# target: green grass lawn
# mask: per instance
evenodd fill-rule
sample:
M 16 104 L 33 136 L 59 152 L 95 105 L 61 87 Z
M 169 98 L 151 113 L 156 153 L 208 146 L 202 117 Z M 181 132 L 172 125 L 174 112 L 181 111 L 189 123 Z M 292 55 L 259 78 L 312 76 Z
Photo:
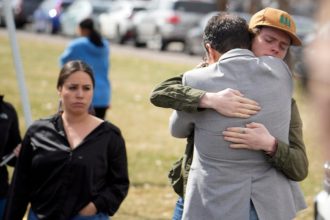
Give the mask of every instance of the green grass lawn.
M 184 141 L 172 138 L 168 131 L 168 120 L 171 110 L 163 109 L 152 106 L 149 101 L 149 95 L 153 87 L 162 80 L 182 72 L 193 67 L 188 65 L 179 65 L 172 62 L 150 60 L 127 54 L 117 54 L 113 52 L 111 58 L 111 71 L 110 76 L 113 87 L 113 97 L 112 108 L 108 111 L 107 118 L 121 128 L 126 141 L 128 155 L 130 180 L 132 184 L 128 195 L 117 214 L 111 219 L 118 220 L 147 220 L 151 219 L 158 220 L 171 218 L 174 205 L 177 197 L 170 188 L 167 178 L 168 171 L 172 163 L 180 156 L 184 149 Z M 57 111 L 58 98 L 56 90 L 56 79 L 59 71 L 58 58 L 66 45 L 62 43 L 53 43 L 41 42 L 37 39 L 23 39 L 19 37 L 20 49 L 33 119 L 37 119 L 52 114 Z M 322 188 L 323 171 L 322 167 L 323 161 L 313 128 L 314 115 L 309 109 L 307 100 L 297 88 L 295 94 L 304 122 L 304 133 L 310 164 L 309 176 L 301 183 L 309 208 L 302 212 L 297 219 L 312 219 L 314 195 Z M 5 100 L 9 101 L 14 104 L 19 114 L 22 132 L 24 135 L 25 128 L 21 102 L 8 39 L 0 35 L 0 66 L 1 72 L 0 93 L 5 94 Z

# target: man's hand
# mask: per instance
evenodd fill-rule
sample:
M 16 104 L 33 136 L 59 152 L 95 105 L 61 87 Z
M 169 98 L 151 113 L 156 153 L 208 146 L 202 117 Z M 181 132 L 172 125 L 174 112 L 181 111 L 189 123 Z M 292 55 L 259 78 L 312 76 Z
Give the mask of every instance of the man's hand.
M 91 216 L 96 214 L 97 212 L 97 210 L 93 202 L 91 202 L 87 204 L 84 208 L 80 210 L 79 215 L 84 216 Z
M 248 118 L 251 116 L 256 114 L 261 109 L 258 103 L 250 99 L 243 97 L 243 94 L 240 93 L 240 91 L 229 88 L 216 93 L 206 93 L 201 99 L 199 105 L 202 108 L 211 108 L 215 110 L 219 113 L 225 116 L 229 117 L 244 118 Z
M 276 139 L 269 132 L 265 126 L 259 123 L 252 122 L 252 123 L 246 125 L 246 128 L 238 127 L 232 127 L 228 128 L 223 132 L 224 140 L 231 142 L 230 147 L 232 148 L 258 150 L 263 150 L 268 154 L 272 156 L 276 152 L 277 148 Z

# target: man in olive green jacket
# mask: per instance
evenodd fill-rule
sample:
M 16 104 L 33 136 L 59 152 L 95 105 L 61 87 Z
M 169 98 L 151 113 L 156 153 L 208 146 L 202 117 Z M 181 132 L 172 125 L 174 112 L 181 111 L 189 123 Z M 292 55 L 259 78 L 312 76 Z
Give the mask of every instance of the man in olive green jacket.
M 182 85 L 182 75 L 167 80 L 157 86 L 152 93 L 150 99 L 153 104 L 160 107 L 171 108 L 182 111 L 193 112 L 201 110 L 203 108 L 213 108 L 221 114 L 230 117 L 237 117 L 246 118 L 258 112 L 257 104 L 253 101 L 243 97 L 239 91 L 229 89 L 215 93 L 209 93 Z M 287 177 L 295 181 L 301 181 L 307 176 L 308 170 L 308 161 L 302 136 L 302 123 L 296 103 L 292 98 L 290 127 L 289 134 L 289 145 L 280 140 L 276 140 L 276 145 L 273 152 L 265 152 L 270 163 L 279 170 L 283 172 Z M 279 47 L 276 51 L 273 46 L 275 39 L 268 39 L 271 37 L 264 34 L 264 28 L 275 28 L 287 33 L 283 28 L 258 21 L 258 16 L 253 16 L 256 18 L 250 20 L 250 28 L 255 30 L 256 34 L 252 44 L 252 50 L 257 56 L 266 55 L 271 55 L 282 59 L 287 55 L 288 47 L 283 49 L 283 45 L 279 44 Z M 171 170 L 169 175 L 174 189 L 181 197 L 184 195 L 185 187 L 192 159 L 193 149 L 193 134 L 188 139 L 185 154 L 181 159 L 182 167 L 180 162 L 176 163 L 173 170 Z M 209 56 L 208 62 L 211 63 L 217 61 L 217 58 L 213 58 Z M 263 21 L 267 21 L 267 16 Z M 207 51 L 209 51 L 206 44 Z

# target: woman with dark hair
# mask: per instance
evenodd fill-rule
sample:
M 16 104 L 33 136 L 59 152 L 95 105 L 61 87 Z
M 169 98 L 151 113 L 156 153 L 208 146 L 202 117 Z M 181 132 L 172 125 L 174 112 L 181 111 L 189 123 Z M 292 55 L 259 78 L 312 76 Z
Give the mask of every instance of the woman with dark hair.
M 94 109 L 96 116 L 104 120 L 106 114 L 106 110 L 110 107 L 111 99 L 111 84 L 108 75 L 110 67 L 110 55 L 109 42 L 102 37 L 95 28 L 93 20 L 89 18 L 83 20 L 79 23 L 78 32 L 79 37 L 71 41 L 68 46 L 60 57 L 60 63 L 62 67 L 67 61 L 73 60 L 82 60 L 92 67 L 94 72 L 95 82 L 95 90 L 92 105 Z
M 22 143 L 21 151 L 16 165 L 5 215 L 5 220 L 22 220 L 29 202 L 31 205 L 28 220 L 70 220 L 89 219 L 108 220 L 118 209 L 128 192 L 129 184 L 125 143 L 119 128 L 109 122 L 100 119 L 90 114 L 89 109 L 92 100 L 94 87 L 94 79 L 92 70 L 87 64 L 81 61 L 70 61 L 64 65 L 58 78 L 57 88 L 61 104 L 61 111 L 50 117 L 35 121 L 28 129 Z

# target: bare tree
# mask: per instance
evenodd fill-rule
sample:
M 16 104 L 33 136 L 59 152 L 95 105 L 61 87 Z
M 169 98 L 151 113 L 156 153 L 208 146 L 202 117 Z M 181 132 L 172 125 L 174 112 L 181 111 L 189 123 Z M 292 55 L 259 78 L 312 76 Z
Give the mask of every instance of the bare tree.
M 251 14 L 253 14 L 260 10 L 261 10 L 262 6 L 262 4 L 261 0 L 250 0 L 250 5 L 248 9 L 248 12 Z
M 286 11 L 290 11 L 290 5 L 289 0 L 277 0 L 277 1 L 279 5 L 279 9 Z
M 226 11 L 227 7 L 228 0 L 215 0 L 217 5 L 218 10 L 221 11 Z

